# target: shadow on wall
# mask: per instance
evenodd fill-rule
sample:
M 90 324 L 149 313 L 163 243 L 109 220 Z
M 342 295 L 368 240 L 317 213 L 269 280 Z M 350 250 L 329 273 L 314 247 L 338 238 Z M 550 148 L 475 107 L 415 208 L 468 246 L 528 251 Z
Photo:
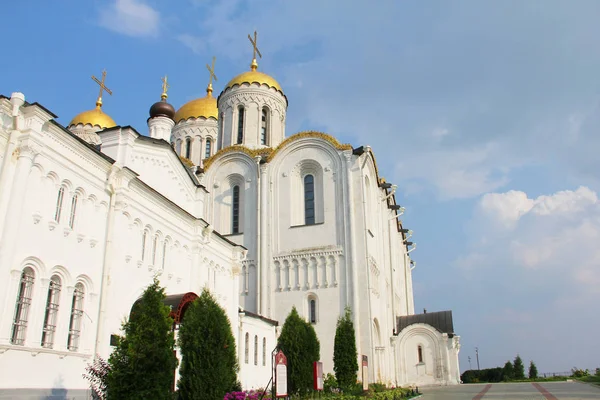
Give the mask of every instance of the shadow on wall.
M 55 381 L 51 390 L 50 394 L 43 399 L 47 400 L 67 400 L 67 390 L 64 386 L 64 384 L 62 376 L 59 376 Z

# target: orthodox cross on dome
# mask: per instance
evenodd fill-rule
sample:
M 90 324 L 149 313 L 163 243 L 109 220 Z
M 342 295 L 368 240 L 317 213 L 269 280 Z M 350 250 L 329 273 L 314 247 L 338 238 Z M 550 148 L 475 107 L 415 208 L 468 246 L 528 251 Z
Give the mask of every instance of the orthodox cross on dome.
M 209 83 L 207 89 L 207 94 L 210 96 L 213 90 L 212 88 L 212 84 L 213 78 L 216 82 L 218 80 L 214 72 L 214 69 L 216 57 L 214 56 L 213 56 L 212 60 L 212 64 L 210 67 L 207 63 L 206 66 L 207 70 L 208 68 L 209 74 Z
M 258 63 L 257 65 L 256 55 L 258 54 L 259 57 L 262 58 L 262 55 L 259 50 L 257 46 L 257 33 L 258 32 L 254 31 L 254 40 L 248 33 L 248 38 L 250 41 L 253 47 L 253 59 L 251 65 L 251 70 L 254 71 L 257 69 Z
M 161 99 L 166 100 L 168 96 L 167 93 L 168 89 L 170 86 L 167 82 L 167 75 L 165 75 L 162 79 L 161 77 L 162 85 L 162 90 Z
M 100 90 L 96 103 L 97 108 L 102 106 L 102 97 L 103 91 L 105 91 L 110 95 L 112 95 L 112 91 L 107 87 L 104 84 L 106 76 L 106 70 L 103 70 L 102 75 L 102 80 L 97 79 L 96 77 L 92 75 L 92 79 L 100 86 Z

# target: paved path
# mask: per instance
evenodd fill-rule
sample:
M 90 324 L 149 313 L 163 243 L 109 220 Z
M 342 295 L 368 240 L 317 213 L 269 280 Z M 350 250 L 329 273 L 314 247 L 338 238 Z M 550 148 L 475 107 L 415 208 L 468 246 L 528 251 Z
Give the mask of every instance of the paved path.
M 576 382 L 543 382 L 541 383 L 507 383 L 485 384 L 466 384 L 454 386 L 438 387 L 432 387 L 420 389 L 424 394 L 421 400 L 485 400 L 489 399 L 534 400 L 568 400 L 591 399 L 600 399 L 600 388 L 585 384 Z

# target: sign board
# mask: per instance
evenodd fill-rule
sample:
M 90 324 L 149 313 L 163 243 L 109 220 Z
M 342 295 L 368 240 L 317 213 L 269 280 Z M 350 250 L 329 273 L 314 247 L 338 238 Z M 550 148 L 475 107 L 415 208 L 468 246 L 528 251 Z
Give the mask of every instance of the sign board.
M 369 389 L 369 381 L 368 362 L 368 358 L 365 354 L 362 357 L 362 380 L 363 390 L 366 391 Z
M 287 397 L 287 359 L 283 352 L 280 349 L 275 356 L 275 384 L 276 388 L 275 390 L 275 394 L 277 398 L 283 397 Z
M 323 390 L 323 367 L 322 362 L 317 361 L 313 363 L 313 374 L 314 384 L 313 388 L 318 391 Z

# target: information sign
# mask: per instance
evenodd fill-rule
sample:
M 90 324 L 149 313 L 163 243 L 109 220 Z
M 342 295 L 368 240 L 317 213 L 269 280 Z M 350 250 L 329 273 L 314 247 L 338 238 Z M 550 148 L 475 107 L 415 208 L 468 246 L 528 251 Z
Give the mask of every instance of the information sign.
M 313 363 L 313 372 L 314 386 L 314 390 L 318 391 L 323 390 L 323 367 L 322 362 L 317 361 Z
M 280 349 L 275 356 L 275 384 L 276 388 L 275 392 L 277 398 L 283 397 L 287 397 L 287 359 L 283 352 Z

